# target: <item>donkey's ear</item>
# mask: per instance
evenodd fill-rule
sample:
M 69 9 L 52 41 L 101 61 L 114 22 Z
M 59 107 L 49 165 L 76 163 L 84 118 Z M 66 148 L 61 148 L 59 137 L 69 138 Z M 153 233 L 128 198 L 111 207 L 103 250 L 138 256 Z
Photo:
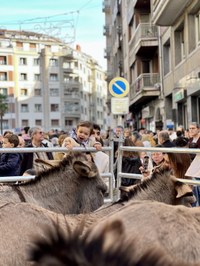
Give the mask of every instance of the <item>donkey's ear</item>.
M 92 178 L 96 176 L 97 174 L 97 168 L 95 168 L 91 167 L 91 162 L 87 161 L 76 161 L 73 163 L 73 167 L 76 172 L 81 176 L 89 178 Z
M 177 182 L 176 186 L 175 184 L 175 189 L 177 193 L 176 198 L 180 198 L 185 196 L 192 195 L 193 191 L 192 193 L 192 189 L 189 185 L 181 183 L 182 182 Z
M 102 249 L 106 252 L 113 248 L 113 244 L 119 242 L 119 239 L 121 239 L 125 231 L 124 225 L 123 224 L 121 220 L 117 219 L 111 219 L 111 220 L 99 225 L 99 226 L 93 230 L 91 230 L 88 236 L 87 241 L 89 243 L 95 242 L 99 243 L 99 240 L 101 240 L 102 245 L 103 243 Z

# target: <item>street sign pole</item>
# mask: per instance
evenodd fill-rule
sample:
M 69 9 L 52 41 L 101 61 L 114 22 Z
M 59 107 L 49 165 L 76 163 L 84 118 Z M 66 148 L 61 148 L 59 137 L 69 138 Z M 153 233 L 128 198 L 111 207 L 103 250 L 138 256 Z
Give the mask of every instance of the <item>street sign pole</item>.
M 115 77 L 117 78 L 112 79 L 109 84 L 109 90 L 112 96 L 113 96 L 111 100 L 111 110 L 112 114 L 117 115 L 118 115 L 117 124 L 118 125 L 124 126 L 123 123 L 122 119 L 122 115 L 128 114 L 129 110 L 129 99 L 130 98 L 126 97 L 129 92 L 129 84 L 127 80 L 123 78 L 119 77 Z

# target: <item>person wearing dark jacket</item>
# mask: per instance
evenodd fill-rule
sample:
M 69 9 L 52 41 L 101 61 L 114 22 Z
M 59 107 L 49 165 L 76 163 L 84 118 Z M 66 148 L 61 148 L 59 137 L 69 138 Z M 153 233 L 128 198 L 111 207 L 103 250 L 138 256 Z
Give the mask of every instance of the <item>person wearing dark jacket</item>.
M 1 154 L 0 163 L 0 175 L 1 177 L 6 176 L 18 176 L 20 173 L 20 166 L 22 158 L 22 154 L 18 153 L 3 153 Z M 3 139 L 2 148 L 16 148 L 18 145 L 19 144 L 19 140 L 18 136 L 12 133 L 8 133 L 4 135 Z
M 35 161 L 35 159 L 39 158 L 45 160 L 53 160 L 53 156 L 51 152 L 35 152 L 31 153 L 24 153 L 23 155 L 23 159 L 21 164 L 21 168 L 20 175 L 24 175 L 22 174 L 28 169 L 33 169 L 37 172 L 36 173 L 42 170 L 44 170 L 43 166 L 42 166 Z M 48 148 L 47 144 L 42 143 L 42 142 L 44 139 L 44 133 L 40 127 L 33 127 L 29 129 L 29 135 L 31 139 L 31 144 L 27 145 L 27 148 L 32 148 L 30 147 L 39 148 L 46 147 Z
M 165 130 L 161 131 L 158 133 L 158 140 L 159 144 L 163 146 L 164 147 L 175 147 L 175 145 L 170 139 L 170 137 L 168 131 L 163 131 Z
M 126 173 L 141 174 L 140 169 L 141 165 L 142 165 L 138 152 L 132 151 L 123 151 L 122 162 L 122 173 Z M 121 186 L 130 186 L 134 184 L 140 183 L 140 179 L 135 179 L 122 177 L 121 180 Z M 133 142 L 130 138 L 126 138 L 124 141 L 123 146 L 135 146 Z M 118 159 L 117 159 L 114 166 L 114 173 L 116 179 L 117 177 L 117 169 Z

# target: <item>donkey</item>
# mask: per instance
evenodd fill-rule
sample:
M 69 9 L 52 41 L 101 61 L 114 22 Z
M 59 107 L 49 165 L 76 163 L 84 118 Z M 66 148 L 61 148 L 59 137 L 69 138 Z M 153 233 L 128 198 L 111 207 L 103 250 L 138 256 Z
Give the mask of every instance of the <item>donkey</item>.
M 172 205 L 184 205 L 190 207 L 196 200 L 193 194 L 192 189 L 189 185 L 180 182 L 171 174 L 171 170 L 168 165 L 164 165 L 161 167 L 156 168 L 152 175 L 150 179 L 146 179 L 140 184 L 135 185 L 128 187 L 120 187 L 121 193 L 121 199 L 122 201 L 131 199 L 132 198 L 135 200 L 152 200 L 166 203 Z
M 134 256 L 137 258 L 141 258 L 151 247 L 155 245 L 161 247 L 174 262 L 177 261 L 181 263 L 180 265 L 191 265 L 193 262 L 200 266 L 200 240 L 199 236 L 200 230 L 200 212 L 198 207 L 194 208 L 188 208 L 184 206 L 173 206 L 159 202 L 149 201 L 131 201 L 122 207 L 118 212 L 107 214 L 107 216 L 101 219 L 98 224 L 93 227 L 93 235 L 97 235 L 108 222 L 114 219 L 119 219 L 123 223 L 125 230 L 124 240 L 129 241 L 135 241 L 136 238 L 137 247 L 134 252 Z
M 105 205 L 92 213 L 75 215 L 62 215 L 29 203 L 8 203 L 0 206 L 0 253 L 0 257 L 3 265 L 30 265 L 27 259 L 27 250 L 33 240 L 33 236 L 38 237 L 45 237 L 45 229 L 48 225 L 52 231 L 57 223 L 62 230 L 67 231 L 66 222 L 72 232 L 84 219 L 85 223 L 83 234 L 87 229 L 103 220 L 122 212 L 127 205 L 136 202 L 135 205 L 139 205 L 139 203 L 145 201 L 144 206 L 148 197 L 149 192 L 149 199 L 153 201 L 162 201 L 169 204 L 177 204 L 177 195 L 184 197 L 184 193 L 180 194 L 174 189 L 178 184 L 178 190 L 182 192 L 182 184 L 176 181 L 177 180 L 166 171 L 166 176 L 162 178 L 162 173 L 155 173 L 153 179 L 145 181 L 141 184 L 134 188 L 131 195 L 128 195 L 130 199 L 120 200 L 113 204 Z M 186 196 L 190 195 L 190 192 L 186 192 Z M 187 201 L 178 201 L 181 203 L 185 203 Z M 124 214 L 124 219 L 126 219 L 126 214 Z M 159 182 L 155 180 L 159 178 Z M 167 192 L 163 191 L 167 188 Z M 193 208 L 185 208 L 189 210 Z M 131 219 L 127 220 L 131 223 Z M 168 182 L 171 185 L 167 185 Z
M 54 229 L 46 228 L 44 238 L 37 238 L 34 240 L 29 252 L 29 260 L 36 266 L 43 265 L 49 265 L 49 262 L 53 263 L 58 266 L 80 266 L 80 261 L 82 266 L 89 266 L 93 265 L 98 266 L 147 266 L 191 266 L 191 264 L 180 262 L 182 261 L 175 261 L 161 248 L 154 244 L 143 252 L 141 257 L 137 255 L 137 238 L 127 238 L 124 225 L 120 219 L 111 219 L 104 224 L 98 231 L 91 228 L 87 230 L 83 237 L 79 236 L 83 234 L 83 224 L 79 225 L 72 233 L 69 227 L 67 227 L 67 231 L 63 232 L 57 223 Z
M 70 152 L 66 158 L 61 161 L 58 165 L 39 173 L 34 180 L 25 183 L 0 186 L 0 202 L 10 201 L 11 202 L 27 202 L 35 204 L 58 213 L 69 214 L 87 213 L 95 210 L 102 206 L 105 198 L 103 196 L 107 189 L 107 187 L 100 176 L 97 168 L 95 164 L 87 159 L 86 155 L 80 152 Z

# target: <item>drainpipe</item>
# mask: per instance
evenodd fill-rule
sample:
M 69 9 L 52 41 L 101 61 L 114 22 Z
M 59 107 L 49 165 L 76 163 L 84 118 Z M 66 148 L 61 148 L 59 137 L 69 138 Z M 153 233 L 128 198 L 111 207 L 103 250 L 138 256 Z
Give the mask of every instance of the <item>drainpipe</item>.
M 158 41 L 159 57 L 159 65 L 160 81 L 160 100 L 163 100 L 163 103 L 164 103 L 165 100 L 164 96 L 164 92 L 163 77 L 163 64 L 162 51 L 163 53 L 161 38 L 161 28 L 162 27 L 158 26 Z M 166 127 L 166 119 L 165 112 L 161 112 L 164 113 L 163 118 L 163 123 L 165 129 Z M 164 104 L 163 105 L 163 109 L 164 108 Z

